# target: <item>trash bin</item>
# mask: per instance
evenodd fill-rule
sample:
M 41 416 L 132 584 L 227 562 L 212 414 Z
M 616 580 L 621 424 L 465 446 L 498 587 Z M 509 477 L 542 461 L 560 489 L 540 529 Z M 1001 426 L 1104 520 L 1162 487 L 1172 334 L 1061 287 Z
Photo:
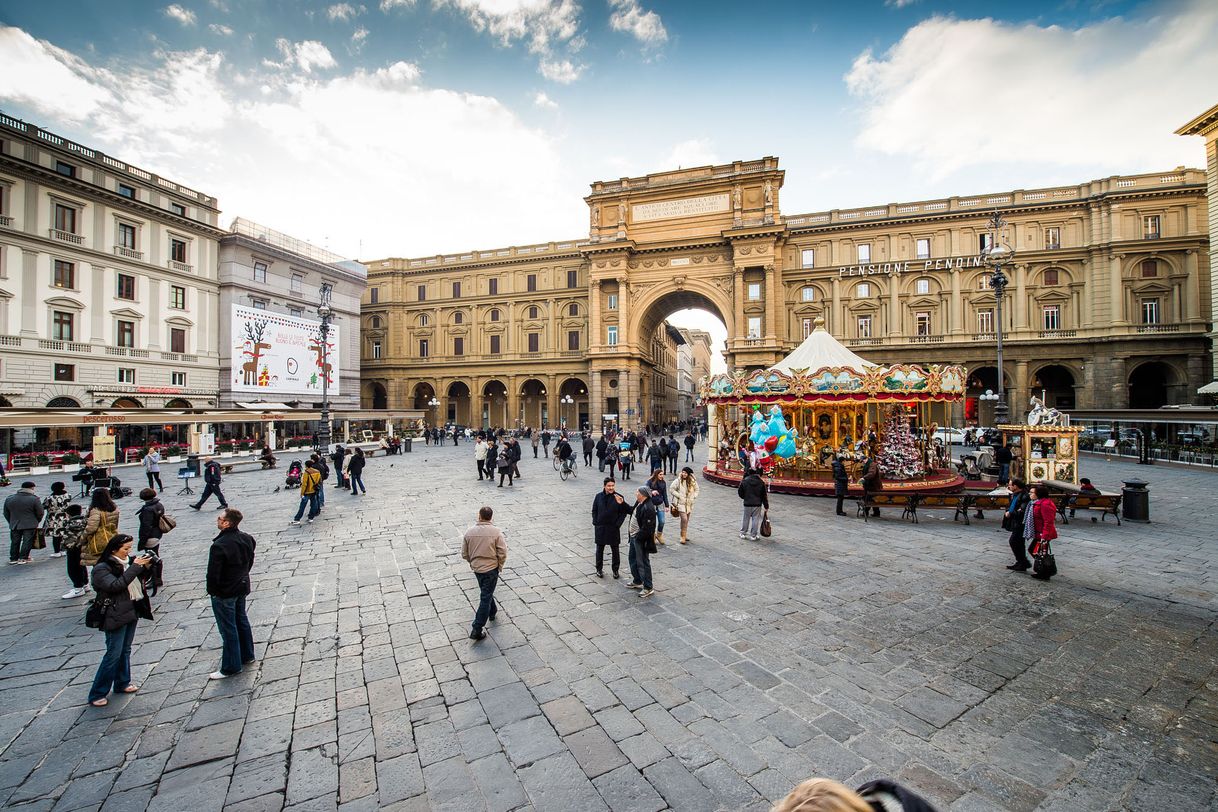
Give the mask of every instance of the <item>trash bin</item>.
M 1148 482 L 1138 479 L 1125 480 L 1122 490 L 1122 518 L 1127 521 L 1140 522 L 1149 522 L 1149 493 L 1147 489 Z
M 412 438 L 408 437 L 404 437 L 402 440 L 402 453 L 412 453 Z

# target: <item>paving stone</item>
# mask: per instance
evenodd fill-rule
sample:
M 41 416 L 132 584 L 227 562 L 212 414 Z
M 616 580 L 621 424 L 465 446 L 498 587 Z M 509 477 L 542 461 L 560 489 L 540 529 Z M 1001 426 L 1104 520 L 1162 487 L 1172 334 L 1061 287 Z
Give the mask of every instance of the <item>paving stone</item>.
M 397 757 L 376 762 L 376 773 L 379 798 L 382 804 L 389 804 L 417 796 L 424 791 L 423 773 L 416 754 L 406 754 Z
M 339 788 L 339 777 L 336 753 L 326 753 L 324 746 L 293 753 L 288 778 L 286 800 L 289 805 L 297 804 L 322 797 L 329 798 L 335 797 Z
M 666 807 L 665 801 L 633 765 L 626 765 L 593 779 L 594 785 L 612 812 L 658 812 Z
M 557 736 L 547 720 L 542 716 L 535 716 L 506 726 L 497 732 L 503 744 L 506 755 L 517 768 L 522 767 L 562 750 L 564 746 L 562 740 Z
M 541 713 L 540 708 L 526 687 L 520 683 L 514 683 L 490 690 L 480 695 L 479 699 L 492 727 L 499 729 L 513 722 L 519 721 Z
M 169 759 L 166 769 L 173 770 L 229 756 L 237 752 L 244 725 L 244 720 L 234 720 L 183 733 Z
M 566 746 L 589 778 L 596 778 L 629 762 L 622 753 L 605 731 L 598 726 L 593 726 L 563 737 Z
M 595 723 L 591 715 L 581 701 L 576 696 L 569 696 L 541 705 L 542 710 L 560 736 L 564 736 L 591 726 Z
M 569 812 L 575 810 L 594 812 L 608 808 L 595 788 L 569 753 L 563 752 L 538 761 L 519 770 L 518 776 L 526 791 L 533 808 L 538 812 Z
M 644 769 L 643 774 L 674 812 L 684 810 L 704 810 L 714 808 L 714 802 L 708 789 L 675 758 L 668 758 Z
M 620 741 L 643 732 L 645 727 L 623 706 L 615 706 L 599 711 L 595 716 L 596 721 L 614 741 Z
M 238 762 L 231 780 L 225 800 L 226 806 L 273 793 L 280 794 L 285 791 L 287 784 L 287 753 L 278 753 L 251 760 Z
M 501 752 L 497 752 L 470 764 L 469 770 L 481 793 L 486 809 L 492 812 L 506 812 L 517 808 L 526 803 L 528 799 L 515 771 Z

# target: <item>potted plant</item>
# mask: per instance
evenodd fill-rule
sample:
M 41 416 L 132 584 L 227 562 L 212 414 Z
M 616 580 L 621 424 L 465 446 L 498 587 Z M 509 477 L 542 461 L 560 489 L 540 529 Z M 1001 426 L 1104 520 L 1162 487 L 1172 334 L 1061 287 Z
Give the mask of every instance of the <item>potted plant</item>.
M 221 440 L 216 442 L 216 449 L 221 457 L 229 457 L 233 456 L 233 441 L 229 440 Z
M 66 473 L 71 473 L 79 471 L 81 459 L 79 454 L 75 452 L 66 452 L 61 459 L 62 470 Z
M 175 444 L 165 447 L 165 453 L 166 461 L 170 463 L 180 462 L 182 458 L 182 448 Z
M 30 471 L 31 475 L 46 474 L 50 472 L 50 459 L 48 455 L 40 453 L 35 455 Z

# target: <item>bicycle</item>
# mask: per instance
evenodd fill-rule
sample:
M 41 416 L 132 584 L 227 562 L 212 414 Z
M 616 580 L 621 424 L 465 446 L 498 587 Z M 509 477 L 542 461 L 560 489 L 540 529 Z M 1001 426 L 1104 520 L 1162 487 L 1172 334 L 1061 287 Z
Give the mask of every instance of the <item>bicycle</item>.
M 556 453 L 552 457 L 552 461 L 553 467 L 556 472 L 560 470 L 560 460 Z
M 577 469 L 574 463 L 576 458 L 572 457 L 563 462 L 559 468 L 560 477 L 564 482 L 569 476 L 573 477 L 577 477 Z

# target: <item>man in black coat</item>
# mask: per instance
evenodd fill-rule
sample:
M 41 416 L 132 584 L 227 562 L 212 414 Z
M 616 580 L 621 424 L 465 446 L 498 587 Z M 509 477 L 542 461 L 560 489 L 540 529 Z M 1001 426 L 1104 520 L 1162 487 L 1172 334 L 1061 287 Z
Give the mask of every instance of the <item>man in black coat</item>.
M 210 548 L 206 580 L 207 591 L 211 598 L 212 608 L 222 640 L 222 656 L 219 670 L 210 674 L 209 679 L 222 679 L 238 673 L 255 658 L 252 631 L 246 612 L 246 597 L 251 591 L 249 574 L 253 564 L 256 545 L 254 538 L 238 529 L 243 516 L 237 509 L 227 508 L 215 520 L 219 531 Z
M 342 488 L 349 487 L 343 474 L 343 462 L 348 452 L 341 445 L 337 445 L 331 457 L 337 481 L 337 487 Z
M 646 485 L 638 487 L 628 531 L 630 544 L 629 555 L 629 563 L 633 581 L 626 588 L 640 589 L 639 596 L 644 599 L 654 593 L 649 555 L 656 552 L 655 537 L 656 519 L 656 509 L 652 501 L 653 490 Z
M 667 459 L 667 463 L 671 473 L 674 475 L 676 474 L 676 468 L 680 455 L 680 443 L 674 437 L 670 435 L 667 445 L 668 452 Z
M 595 449 L 595 444 L 591 437 L 590 433 L 585 432 L 582 441 L 582 448 L 585 467 L 591 467 L 592 454 Z
M 220 502 L 219 509 L 228 508 L 227 501 L 220 488 L 222 478 L 220 464 L 212 457 L 206 457 L 203 472 L 205 487 L 198 502 L 188 505 L 197 512 L 211 495 L 215 494 Z
M 847 515 L 843 508 L 843 504 L 848 492 L 849 479 L 845 465 L 840 455 L 835 455 L 832 464 L 832 474 L 834 482 L 836 502 L 836 515 L 843 516 Z
M 742 500 L 743 507 L 742 522 L 740 534 L 740 539 L 756 541 L 760 538 L 759 530 L 763 517 L 763 511 L 768 510 L 768 496 L 765 483 L 756 469 L 747 469 L 738 488 L 738 495 Z
M 603 569 L 604 547 L 609 546 L 611 550 L 611 562 L 613 578 L 619 578 L 620 560 L 620 527 L 631 509 L 622 496 L 615 492 L 615 481 L 611 478 L 605 478 L 603 485 L 603 490 L 594 497 L 592 515 L 596 548 L 595 561 L 597 576 L 604 578 Z
M 603 473 L 605 468 L 605 460 L 608 447 L 608 443 L 604 435 L 602 435 L 595 445 L 595 452 L 598 459 L 598 465 L 599 471 Z
M 684 439 L 684 445 L 686 449 L 686 456 L 685 461 L 694 461 L 693 453 L 693 449 L 696 443 L 695 437 L 691 429 Z

